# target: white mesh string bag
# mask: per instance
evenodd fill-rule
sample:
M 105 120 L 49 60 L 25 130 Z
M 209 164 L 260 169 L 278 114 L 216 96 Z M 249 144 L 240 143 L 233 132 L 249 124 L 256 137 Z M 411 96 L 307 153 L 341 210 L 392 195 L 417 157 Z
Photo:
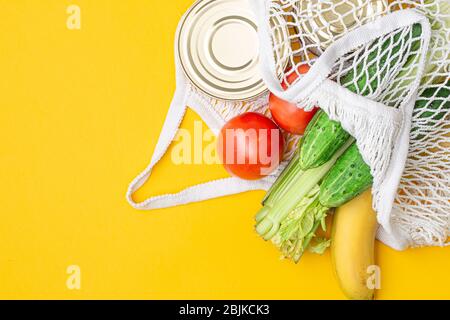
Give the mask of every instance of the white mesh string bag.
M 445 245 L 448 237 L 450 210 L 449 193 L 450 161 L 449 157 L 450 139 L 449 71 L 450 61 L 450 13 L 448 0 L 413 1 L 363 0 L 252 0 L 258 20 L 261 45 L 261 65 L 263 77 L 270 90 L 282 99 L 297 103 L 298 107 L 308 109 L 318 105 L 334 120 L 339 121 L 344 129 L 356 138 L 358 147 L 374 178 L 373 191 L 373 204 L 380 224 L 378 238 L 393 248 L 404 249 L 408 247 Z M 285 64 L 284 81 L 294 71 L 299 78 L 286 91 L 282 89 L 277 71 Z M 288 44 L 279 42 L 279 32 L 288 32 Z M 300 66 L 305 64 L 312 68 L 304 76 L 298 72 Z M 279 50 L 280 46 L 287 46 L 290 50 Z M 278 25 L 271 21 L 282 21 Z
M 361 153 L 371 168 L 374 179 L 374 204 L 381 226 L 377 237 L 394 248 L 401 249 L 411 246 L 444 245 L 448 236 L 450 211 L 449 202 L 449 163 L 448 150 L 450 143 L 449 104 L 448 100 L 450 55 L 449 40 L 449 0 L 358 0 L 301 0 L 241 0 L 252 2 L 259 26 L 262 75 L 269 89 L 281 98 L 297 103 L 299 107 L 309 109 L 318 104 L 332 119 L 340 121 L 343 127 L 356 138 Z M 271 116 L 267 109 L 267 94 L 250 101 L 232 102 L 210 98 L 192 85 L 181 70 L 180 61 L 176 57 L 177 75 L 177 88 L 150 163 L 131 183 L 127 192 L 127 199 L 134 208 L 144 210 L 169 207 L 257 189 L 267 190 L 290 158 L 299 137 L 286 134 L 287 146 L 283 163 L 278 170 L 260 181 L 247 181 L 232 177 L 195 185 L 174 193 L 153 196 L 137 203 L 132 196 L 151 176 L 152 171 L 177 135 L 177 131 L 188 107 L 197 112 L 216 135 L 227 120 L 246 111 L 256 111 Z M 301 76 L 284 92 L 280 85 L 279 70 L 286 70 L 281 78 L 286 78 L 302 64 L 311 66 L 310 72 Z M 280 38 L 289 39 L 287 43 L 279 43 Z M 415 103 L 418 96 L 425 96 Z

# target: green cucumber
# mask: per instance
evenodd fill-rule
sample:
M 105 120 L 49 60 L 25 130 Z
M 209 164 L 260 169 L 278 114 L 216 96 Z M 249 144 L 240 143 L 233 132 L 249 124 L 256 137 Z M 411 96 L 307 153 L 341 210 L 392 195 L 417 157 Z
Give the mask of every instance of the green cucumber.
M 389 68 L 382 67 L 388 62 L 389 62 L 391 68 L 395 66 L 401 57 L 398 52 L 402 47 L 402 42 L 398 42 L 403 33 L 401 31 L 396 33 L 393 37 L 390 37 L 383 42 L 380 49 L 382 56 L 378 59 L 379 52 L 376 50 L 371 51 L 365 61 L 357 66 L 356 71 L 353 69 L 342 78 L 341 84 L 352 92 L 366 97 L 376 91 L 379 85 L 378 79 L 384 79 Z M 422 28 L 420 24 L 414 24 L 412 28 L 412 32 L 406 35 L 404 42 L 408 42 L 409 38 L 418 39 L 411 44 L 411 51 L 415 53 L 410 55 L 405 63 L 405 66 L 409 65 L 416 57 L 415 51 L 420 47 L 420 36 L 422 32 Z M 397 43 L 392 49 L 388 49 L 393 43 Z M 376 41 L 372 46 L 372 48 L 377 45 Z M 376 76 L 378 72 L 380 75 Z
M 351 200 L 366 190 L 372 185 L 373 181 L 370 168 L 364 161 L 355 142 L 338 160 L 322 181 L 319 200 L 322 205 L 329 207 L 338 207 Z M 367 72 L 362 65 L 357 66 L 356 75 L 351 72 L 344 77 L 344 83 L 351 82 L 351 84 L 356 76 L 357 82 L 357 87 L 350 84 L 347 88 L 354 92 L 364 95 L 368 95 L 376 90 L 379 84 L 377 79 L 382 79 L 385 75 L 387 68 L 382 68 L 379 77 L 374 77 L 379 68 L 377 62 L 375 64 L 377 51 L 374 51 L 369 54 Z M 389 54 L 394 57 L 389 61 L 392 66 L 398 62 L 400 55 L 395 56 L 403 44 L 399 43 L 389 51 L 388 48 L 392 42 L 397 43 L 402 32 L 398 32 L 392 37 L 386 40 L 382 45 L 382 52 L 385 52 L 380 59 L 379 65 L 382 66 L 388 61 Z M 411 32 L 408 37 L 418 38 L 422 32 L 422 28 L 420 24 L 414 24 Z M 412 43 L 413 53 L 420 45 L 420 40 L 417 40 Z M 415 55 L 411 54 L 407 59 L 405 66 L 410 64 Z M 367 79 L 375 78 L 367 85 Z
M 343 154 L 327 174 L 323 180 L 320 187 L 319 201 L 323 206 L 332 208 L 341 206 L 368 189 L 372 185 L 373 181 L 369 166 L 364 161 L 357 147 L 356 143 L 353 143 Z
M 302 170 L 306 170 L 320 166 L 327 162 L 332 156 L 350 137 L 338 122 L 331 120 L 324 111 L 319 111 L 308 126 L 301 144 L 299 144 L 300 150 L 300 165 Z M 373 50 L 369 55 L 367 61 L 358 65 L 356 69 L 351 71 L 344 76 L 341 82 L 343 86 L 355 93 L 366 96 L 374 92 L 377 88 L 379 84 L 377 79 L 383 79 L 388 68 L 382 67 L 390 58 L 389 62 L 392 68 L 400 58 L 398 52 L 401 48 L 403 44 L 399 43 L 389 50 L 390 43 L 397 43 L 402 33 L 401 31 L 385 40 L 381 46 L 382 56 L 379 61 L 377 60 L 378 54 L 378 50 Z M 416 37 L 420 36 L 422 29 L 421 24 L 414 24 L 412 31 L 406 37 Z M 420 45 L 420 41 L 418 40 L 413 42 L 414 50 Z M 379 78 L 375 76 L 381 65 L 382 69 Z M 414 57 L 415 53 L 407 59 L 406 64 L 410 63 L 410 59 Z M 372 79 L 367 86 L 368 79 Z
M 372 185 L 373 181 L 369 166 L 365 163 L 355 143 L 349 147 L 337 161 L 324 178 L 320 187 L 319 202 L 326 207 L 338 207 L 351 200 L 366 190 Z M 416 102 L 414 112 L 420 114 L 420 118 L 427 122 L 430 127 L 437 121 L 441 120 L 447 115 L 450 108 L 450 80 L 443 87 L 432 87 L 425 89 Z M 419 139 L 424 136 L 418 136 Z
M 414 114 L 420 113 L 420 118 L 423 119 L 431 119 L 427 124 L 431 126 L 435 120 L 436 121 L 443 119 L 448 112 L 450 108 L 450 100 L 448 99 L 450 95 L 450 80 L 442 87 L 432 87 L 425 89 L 416 102 Z M 434 100 L 429 104 L 430 99 Z M 424 111 L 420 109 L 428 108 Z
M 319 110 L 308 127 L 301 145 L 299 163 L 302 170 L 305 170 L 318 167 L 324 164 L 332 157 L 335 152 L 341 148 L 350 137 L 350 136 L 342 127 L 339 122 L 330 120 L 328 116 L 324 111 Z

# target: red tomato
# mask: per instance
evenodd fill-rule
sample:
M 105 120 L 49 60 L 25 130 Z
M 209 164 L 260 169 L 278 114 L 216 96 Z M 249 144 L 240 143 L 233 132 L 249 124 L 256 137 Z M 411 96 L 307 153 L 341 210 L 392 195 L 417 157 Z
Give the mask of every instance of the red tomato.
M 299 135 L 304 134 L 306 127 L 311 120 L 318 109 L 317 107 L 310 111 L 306 111 L 297 107 L 296 104 L 290 103 L 277 97 L 271 93 L 269 97 L 269 106 L 272 116 L 275 121 L 281 128 L 290 133 Z M 290 84 L 294 83 L 298 76 L 296 72 L 291 73 L 286 79 L 289 85 Z M 297 70 L 300 74 L 304 74 L 308 72 L 310 68 L 306 65 L 300 65 Z M 283 81 L 282 86 L 285 91 L 287 89 L 287 85 Z
M 240 115 L 230 120 L 222 129 L 218 139 L 218 154 L 226 170 L 231 174 L 243 179 L 252 180 L 259 179 L 269 174 L 275 170 L 279 164 L 282 158 L 284 144 L 284 140 L 281 131 L 278 127 L 272 120 L 261 114 L 253 112 L 249 112 Z

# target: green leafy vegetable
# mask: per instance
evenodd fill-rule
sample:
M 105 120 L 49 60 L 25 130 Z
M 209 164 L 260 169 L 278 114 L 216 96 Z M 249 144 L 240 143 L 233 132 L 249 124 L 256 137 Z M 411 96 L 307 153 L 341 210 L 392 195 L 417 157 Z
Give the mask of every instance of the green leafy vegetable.
M 316 184 L 311 191 L 304 197 L 301 200 L 282 222 L 278 231 L 272 239 L 272 241 L 280 250 L 283 256 L 283 257 L 292 259 L 293 261 L 298 262 L 309 245 L 320 225 L 325 231 L 325 219 L 329 208 L 322 206 L 318 200 L 318 196 L 321 188 Z M 320 251 L 320 248 L 316 248 L 316 251 Z M 321 245 L 323 248 L 324 244 Z

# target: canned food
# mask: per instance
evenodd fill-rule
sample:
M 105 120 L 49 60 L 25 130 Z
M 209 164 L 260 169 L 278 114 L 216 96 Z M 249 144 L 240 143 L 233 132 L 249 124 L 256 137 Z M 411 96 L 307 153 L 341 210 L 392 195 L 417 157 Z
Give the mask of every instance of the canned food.
M 297 2 L 300 11 L 305 17 L 300 20 L 302 30 L 305 36 L 305 40 L 309 43 L 308 47 L 310 51 L 317 55 L 319 55 L 338 38 L 349 30 L 375 19 L 376 17 L 386 13 L 388 6 L 387 0 L 314 0 L 301 0 Z
M 199 0 L 191 8 L 185 16 L 177 37 L 177 54 L 185 74 L 192 84 L 206 94 L 214 98 L 225 100 L 247 100 L 257 97 L 267 90 L 260 73 L 259 64 L 259 43 L 255 18 L 250 6 L 249 0 Z M 280 43 L 289 43 L 281 39 L 288 39 L 288 33 L 281 28 L 275 37 L 280 37 Z M 287 50 L 282 45 L 276 50 Z M 283 53 L 279 52 L 274 56 L 283 56 Z M 271 21 L 272 24 L 278 21 Z

